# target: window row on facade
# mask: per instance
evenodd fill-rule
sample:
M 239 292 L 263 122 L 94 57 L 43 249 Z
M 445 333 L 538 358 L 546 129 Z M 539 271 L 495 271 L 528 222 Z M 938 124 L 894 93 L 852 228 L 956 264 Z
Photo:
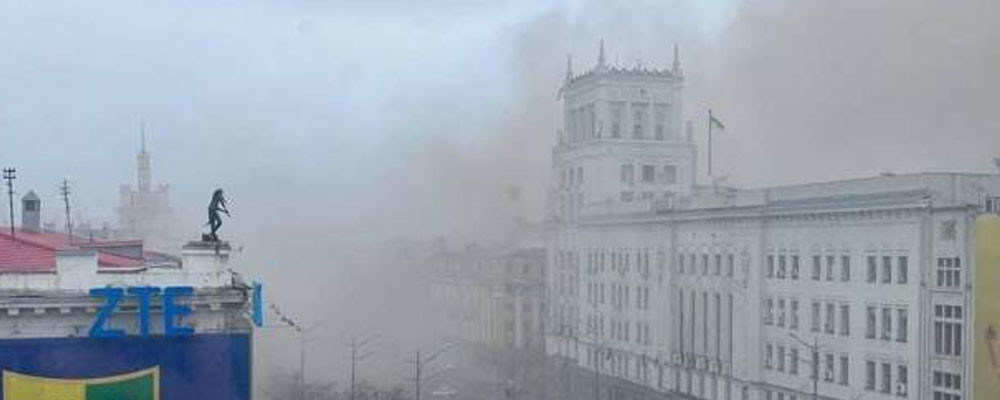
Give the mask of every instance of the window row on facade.
M 650 276 L 651 253 L 647 250 L 637 250 L 633 252 L 629 250 L 616 250 L 608 251 L 603 250 L 589 251 L 587 254 L 587 262 L 585 271 L 588 275 L 595 276 L 600 275 L 607 271 L 617 272 L 622 278 L 634 270 L 631 269 L 635 267 L 635 271 L 642 279 L 648 279 Z
M 569 110 L 565 127 L 569 142 L 575 142 L 605 138 L 620 139 L 627 138 L 637 140 L 664 140 L 673 135 L 668 129 L 667 123 L 669 106 L 663 103 L 616 102 L 609 103 L 607 118 L 597 118 L 598 113 L 594 103 L 583 105 Z M 601 120 L 608 120 L 608 126 L 604 127 Z
M 868 339 L 878 339 L 886 341 L 894 340 L 905 344 L 908 340 L 908 310 L 905 308 L 896 308 L 888 306 L 882 306 L 868 305 L 866 308 L 866 332 L 865 337 Z M 895 337 L 893 334 L 895 325 Z
M 732 253 L 722 254 L 686 254 L 682 253 L 677 255 L 676 270 L 677 274 L 684 275 L 719 276 L 734 277 L 735 257 Z
M 893 394 L 900 397 L 907 397 L 909 389 L 908 385 L 909 379 L 909 367 L 906 365 L 874 360 L 865 360 L 865 379 L 864 390 L 872 392 L 878 392 L 884 394 Z
M 866 263 L 866 279 L 867 283 L 898 284 L 907 284 L 909 280 L 909 257 L 904 255 L 894 256 L 885 256 L 867 255 L 865 259 Z M 848 282 L 852 281 L 852 257 L 847 254 L 835 255 L 831 254 L 823 255 L 817 255 L 810 256 L 809 280 L 817 281 L 837 281 Z M 802 276 L 801 265 L 802 261 L 800 256 L 793 254 L 789 255 L 783 254 L 775 255 L 771 254 L 766 256 L 764 276 L 769 279 L 788 279 L 793 280 L 806 279 Z
M 614 309 L 620 311 L 629 309 L 634 306 L 636 310 L 650 310 L 650 286 L 635 285 L 633 291 L 631 286 L 622 284 L 613 283 L 607 284 L 603 282 L 588 282 L 586 289 L 587 302 L 593 307 L 606 304 L 605 288 L 606 284 L 610 293 L 609 297 L 611 305 Z M 634 297 L 635 301 L 629 299 Z
M 649 184 L 657 183 L 671 185 L 677 183 L 677 167 L 673 165 L 669 165 L 658 166 L 646 164 L 639 165 L 629 164 L 622 164 L 620 167 L 620 182 L 631 184 L 637 182 L 636 171 L 638 166 L 639 177 L 638 182 Z
M 796 376 L 800 375 L 801 366 L 803 366 L 810 379 L 818 379 L 830 383 L 834 383 L 844 386 L 850 386 L 850 354 L 838 354 L 831 352 L 813 352 L 806 350 L 801 350 L 795 345 L 787 346 L 783 344 L 766 343 L 764 350 L 764 369 Z M 821 373 L 820 377 L 815 376 L 817 372 Z

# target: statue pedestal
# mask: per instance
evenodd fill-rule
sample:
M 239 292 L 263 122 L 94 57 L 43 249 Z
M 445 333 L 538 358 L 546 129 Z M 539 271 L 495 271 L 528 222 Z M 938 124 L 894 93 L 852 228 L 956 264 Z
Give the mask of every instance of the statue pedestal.
M 228 268 L 229 255 L 231 251 L 231 247 L 229 243 L 224 241 L 191 241 L 184 245 L 182 249 L 183 265 L 185 270 L 195 273 L 213 273 L 224 271 Z

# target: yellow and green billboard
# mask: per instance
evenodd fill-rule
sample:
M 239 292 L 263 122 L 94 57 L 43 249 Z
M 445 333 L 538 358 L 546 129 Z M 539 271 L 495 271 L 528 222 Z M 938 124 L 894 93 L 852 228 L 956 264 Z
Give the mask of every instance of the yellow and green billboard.
M 975 234 L 976 241 L 975 252 L 976 262 L 973 283 L 974 304 L 973 341 L 973 399 L 993 399 L 1000 398 L 1000 216 L 982 216 L 977 220 Z
M 159 367 L 154 367 L 131 373 L 93 379 L 60 379 L 34 376 L 8 371 L 3 371 L 3 400 L 117 400 L 121 399 L 140 400 L 159 400 Z

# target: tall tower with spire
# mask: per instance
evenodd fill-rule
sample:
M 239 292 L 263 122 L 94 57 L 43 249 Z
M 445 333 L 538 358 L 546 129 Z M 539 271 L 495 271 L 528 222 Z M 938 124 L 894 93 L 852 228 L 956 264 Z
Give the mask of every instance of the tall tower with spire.
M 668 68 L 626 67 L 610 64 L 606 58 L 604 41 L 600 40 L 596 65 L 591 69 L 575 73 L 567 61 L 567 77 L 560 91 L 563 104 L 563 125 L 553 153 L 553 168 L 550 189 L 549 214 L 558 220 L 571 222 L 589 214 L 604 214 L 648 210 L 658 201 L 669 203 L 672 199 L 691 192 L 695 182 L 696 149 L 693 140 L 682 132 L 683 84 L 678 45 L 673 47 L 673 64 Z
M 160 184 L 154 188 L 152 184 L 151 155 L 147 148 L 147 134 L 145 124 L 141 122 L 140 129 L 140 149 L 136 157 L 136 186 L 125 184 L 120 186 L 119 193 L 119 204 L 117 208 L 118 219 L 117 236 L 123 239 L 144 239 L 148 247 L 164 249 L 161 246 L 170 243 L 171 229 L 171 209 L 169 203 L 169 186 L 165 184 Z

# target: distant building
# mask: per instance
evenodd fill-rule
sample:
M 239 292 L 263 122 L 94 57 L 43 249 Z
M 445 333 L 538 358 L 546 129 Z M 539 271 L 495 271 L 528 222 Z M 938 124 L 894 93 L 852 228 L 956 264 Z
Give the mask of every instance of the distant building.
M 458 344 L 463 347 L 461 360 L 453 361 L 462 364 L 458 384 L 461 398 L 496 398 L 499 389 L 498 382 L 510 386 L 503 390 L 533 395 L 526 397 L 535 399 L 544 386 L 541 380 L 544 361 L 545 263 L 544 248 L 532 248 L 499 250 L 470 246 L 461 251 L 451 251 L 443 248 L 435 255 L 430 285 L 434 323 L 438 340 Z
M 581 370 L 577 377 L 597 377 L 576 388 L 578 394 L 604 399 L 665 398 L 736 400 L 802 400 L 812 398 L 814 385 L 821 399 L 971 399 L 972 364 L 973 275 L 981 266 L 975 257 L 975 225 L 980 216 L 1000 211 L 1000 175 L 971 173 L 918 173 L 752 189 L 696 184 L 696 147 L 689 128 L 681 135 L 682 76 L 676 56 L 672 69 L 619 68 L 605 64 L 602 48 L 597 66 L 577 76 L 570 69 L 562 89 L 564 123 L 553 150 L 548 246 L 548 323 L 546 351 Z
M 171 237 L 171 216 L 172 212 L 169 202 L 169 185 L 160 183 L 154 190 L 152 186 L 152 176 L 150 155 L 146 148 L 145 136 L 143 133 L 141 149 L 137 156 L 136 170 L 137 174 L 136 187 L 126 184 L 119 187 L 119 204 L 117 208 L 118 220 L 117 233 L 119 237 L 133 239 L 143 239 L 151 248 L 164 249 Z

